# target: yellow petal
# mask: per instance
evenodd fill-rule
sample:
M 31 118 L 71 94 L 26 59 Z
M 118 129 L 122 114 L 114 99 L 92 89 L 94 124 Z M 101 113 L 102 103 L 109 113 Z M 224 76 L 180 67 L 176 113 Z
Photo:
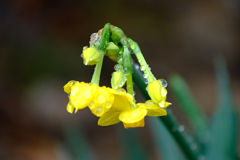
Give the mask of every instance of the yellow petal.
M 98 87 L 98 89 L 96 91 L 95 95 L 93 99 L 89 104 L 89 107 L 93 114 L 99 117 L 101 116 L 108 111 L 111 107 L 113 103 L 114 99 L 114 95 L 110 92 L 109 91 L 106 87 Z
M 72 86 L 76 83 L 74 82 L 78 82 L 76 81 L 72 80 L 68 82 L 64 87 L 64 92 L 68 94 L 72 91 L 71 90 Z
M 144 118 L 147 114 L 147 109 L 143 108 L 139 108 L 138 106 L 138 108 L 127 110 L 123 112 L 119 115 L 119 118 L 122 122 L 127 123 L 133 123 L 138 122 Z
M 163 116 L 167 115 L 167 113 L 165 109 L 161 108 L 158 104 L 153 102 L 152 100 L 148 100 L 148 102 L 147 100 L 143 106 L 147 109 L 148 112 L 147 115 L 150 116 L 154 117 L 159 116 Z
M 124 127 L 124 128 L 128 129 L 129 128 L 144 127 L 145 126 L 144 117 L 143 119 L 137 122 L 133 123 L 123 123 Z
M 72 114 L 74 110 L 74 107 L 69 103 L 71 102 L 68 103 L 66 108 L 68 112 Z
M 101 116 L 98 121 L 98 125 L 103 126 L 107 126 L 115 124 L 120 122 L 119 117 L 118 119 L 120 112 L 110 109 L 110 110 Z
M 80 82 L 76 82 L 72 89 L 71 93 L 69 97 L 70 100 L 72 105 L 77 109 L 82 109 L 86 107 L 92 100 L 95 94 L 97 87 L 96 85 L 84 83 L 85 82 L 78 83 Z

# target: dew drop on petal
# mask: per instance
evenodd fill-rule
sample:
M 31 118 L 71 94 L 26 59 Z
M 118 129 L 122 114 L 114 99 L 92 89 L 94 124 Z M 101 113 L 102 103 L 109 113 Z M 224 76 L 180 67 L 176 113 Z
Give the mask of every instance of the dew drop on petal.
M 161 101 L 159 104 L 159 106 L 163 108 L 165 105 L 165 101 Z
M 101 113 L 102 109 L 101 107 L 97 107 L 96 112 L 97 114 Z
M 99 95 L 97 99 L 98 103 L 104 103 L 105 101 L 105 96 Z
M 154 105 L 154 103 L 150 100 L 149 100 L 145 102 L 147 106 L 148 105 Z
M 84 98 L 86 99 L 90 99 L 92 94 L 91 95 L 91 91 L 90 90 L 86 90 L 83 95 Z

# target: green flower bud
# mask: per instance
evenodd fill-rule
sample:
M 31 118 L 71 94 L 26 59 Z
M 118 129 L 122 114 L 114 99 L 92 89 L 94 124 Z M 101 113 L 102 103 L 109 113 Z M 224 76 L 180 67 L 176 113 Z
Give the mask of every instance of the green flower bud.
M 86 65 L 94 65 L 98 63 L 100 55 L 96 48 L 95 48 L 89 47 L 91 48 L 84 49 L 83 52 L 82 56 L 83 60 L 83 63 Z
M 124 33 L 120 28 L 116 27 L 112 27 L 112 33 L 111 37 L 114 42 L 119 43 L 120 43 L 122 38 L 126 36 L 125 35 Z
M 109 42 L 107 47 L 106 50 L 106 55 L 109 56 L 113 56 L 118 54 L 119 52 L 119 47 L 112 42 Z
M 127 79 L 125 75 L 121 72 L 114 72 L 111 79 L 111 85 L 113 89 L 116 89 L 123 86 L 125 83 Z

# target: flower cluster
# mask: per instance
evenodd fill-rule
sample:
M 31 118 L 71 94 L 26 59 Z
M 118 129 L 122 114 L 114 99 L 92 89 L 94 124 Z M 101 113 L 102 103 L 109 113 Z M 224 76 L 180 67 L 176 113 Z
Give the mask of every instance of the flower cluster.
M 166 102 L 167 89 L 165 88 L 167 84 L 165 80 L 156 80 L 142 55 L 138 46 L 134 41 L 126 37 L 120 28 L 113 26 L 108 23 L 97 33 L 91 34 L 90 47 L 84 47 L 82 56 L 85 65 L 96 65 L 91 83 L 88 83 L 71 80 L 64 87 L 64 91 L 68 94 L 69 102 L 67 105 L 67 111 L 70 113 L 76 112 L 81 109 L 88 107 L 95 116 L 100 117 L 98 121 L 98 125 L 103 126 L 107 126 L 122 122 L 125 128 L 143 127 L 145 124 L 144 120 L 145 116 L 150 116 L 154 117 L 167 115 L 165 108 L 172 103 Z M 152 100 L 149 100 L 144 103 L 135 103 L 132 79 L 132 61 L 130 52 L 133 52 L 136 56 L 141 66 L 141 70 L 144 72 L 144 76 L 148 81 L 147 91 Z M 119 64 L 114 67 L 116 71 L 115 71 L 112 76 L 111 82 L 112 88 L 103 86 L 99 86 L 100 76 L 104 55 L 107 56 Z M 126 84 L 127 91 L 122 88 Z M 130 45 L 131 51 L 129 49 Z

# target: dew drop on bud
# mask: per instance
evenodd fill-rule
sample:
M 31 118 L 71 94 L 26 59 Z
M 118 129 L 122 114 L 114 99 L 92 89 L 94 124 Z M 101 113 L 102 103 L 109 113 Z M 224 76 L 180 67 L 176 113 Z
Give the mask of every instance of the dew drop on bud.
M 160 78 L 159 83 L 161 83 L 163 87 L 167 87 L 168 84 L 166 80 L 162 79 L 161 80 Z

